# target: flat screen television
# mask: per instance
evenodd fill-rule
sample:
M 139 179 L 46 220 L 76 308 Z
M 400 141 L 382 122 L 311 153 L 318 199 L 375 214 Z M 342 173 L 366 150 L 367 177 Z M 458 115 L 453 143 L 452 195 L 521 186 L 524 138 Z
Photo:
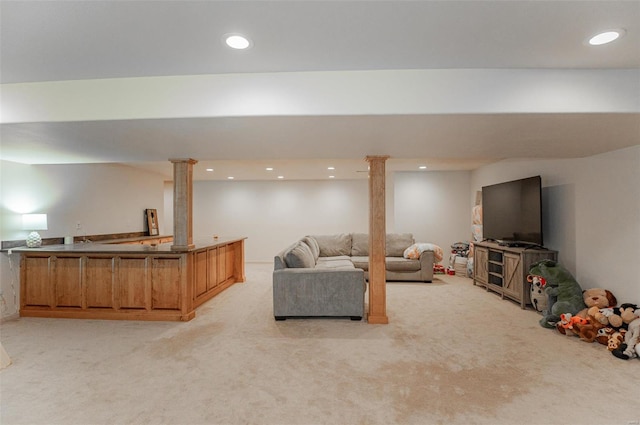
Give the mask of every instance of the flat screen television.
M 483 236 L 485 240 L 495 241 L 504 245 L 516 246 L 543 245 L 542 218 L 541 176 L 536 176 L 482 187 Z

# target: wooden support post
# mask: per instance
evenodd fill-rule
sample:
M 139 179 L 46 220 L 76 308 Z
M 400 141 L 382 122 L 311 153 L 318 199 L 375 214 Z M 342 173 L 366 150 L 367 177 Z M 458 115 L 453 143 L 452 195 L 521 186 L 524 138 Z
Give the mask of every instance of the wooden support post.
M 177 251 L 186 251 L 194 247 L 193 240 L 192 212 L 193 190 L 193 165 L 198 162 L 193 159 L 170 159 L 174 167 L 174 197 L 173 201 L 174 217 L 173 242 L 171 249 Z
M 369 324 L 388 324 L 388 319 L 386 312 L 386 270 L 385 266 L 386 248 L 385 185 L 385 161 L 390 157 L 386 156 L 367 156 L 365 160 L 369 162 L 369 290 L 369 310 L 367 320 Z

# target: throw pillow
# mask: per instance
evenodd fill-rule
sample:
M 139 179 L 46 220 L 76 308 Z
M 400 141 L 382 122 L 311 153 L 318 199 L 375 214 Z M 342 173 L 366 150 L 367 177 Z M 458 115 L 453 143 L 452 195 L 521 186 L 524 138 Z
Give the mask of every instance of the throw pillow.
M 307 236 L 302 239 L 302 241 L 308 245 L 311 250 L 312 254 L 316 262 L 319 256 L 319 251 L 320 251 L 318 243 L 312 236 Z
M 300 241 L 286 253 L 284 257 L 287 267 L 292 268 L 313 268 L 315 265 L 315 261 L 312 254 L 311 250 L 307 244 Z
M 324 257 L 341 256 L 347 256 L 351 255 L 351 234 L 337 234 L 333 235 L 313 235 L 313 237 L 318 243 L 320 256 Z
M 404 252 L 407 247 L 411 246 L 414 242 L 413 235 L 410 233 L 394 233 L 386 235 L 386 256 L 391 257 L 402 257 Z

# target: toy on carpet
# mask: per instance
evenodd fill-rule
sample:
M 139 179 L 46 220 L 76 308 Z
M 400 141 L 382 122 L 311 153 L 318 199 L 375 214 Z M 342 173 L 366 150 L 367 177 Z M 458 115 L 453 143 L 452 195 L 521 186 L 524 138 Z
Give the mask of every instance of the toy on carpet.
M 640 342 L 638 342 L 630 348 L 624 343 L 621 344 L 619 348 L 613 350 L 612 353 L 615 356 L 621 359 L 627 360 L 631 358 L 636 358 L 640 357 Z
M 593 342 L 597 340 L 602 344 L 606 345 L 610 334 L 614 332 L 614 328 L 606 328 L 609 324 L 607 318 L 600 313 L 600 309 L 596 306 L 591 306 L 587 312 L 587 324 L 577 326 L 577 333 L 581 340 L 587 342 Z M 603 328 L 610 329 L 610 332 L 606 333 L 600 333 Z M 600 335 L 605 335 L 604 339 L 598 340 Z
M 610 326 L 619 329 L 627 329 L 630 322 L 632 322 L 638 315 L 637 311 L 639 307 L 635 304 L 625 303 L 618 307 L 600 309 L 600 313 L 607 318 Z
M 608 350 L 612 352 L 620 347 L 623 342 L 625 338 L 626 330 L 622 329 L 620 331 L 616 331 L 611 334 L 608 339 L 607 346 Z
M 633 312 L 636 318 L 628 324 L 628 328 L 624 338 L 624 342 L 616 349 L 612 350 L 612 354 L 617 357 L 623 359 L 628 360 L 628 359 L 640 356 L 640 309 L 636 308 Z
M 617 301 L 614 295 L 610 291 L 600 288 L 591 288 L 583 291 L 583 301 L 587 307 L 575 315 L 586 320 L 577 322 L 569 329 L 572 333 L 579 336 L 581 340 L 588 342 L 592 342 L 597 338 L 598 330 L 609 324 L 607 317 L 600 313 L 600 308 L 610 307 L 616 305 Z M 568 334 L 568 329 L 559 324 L 555 326 L 561 334 Z
M 533 306 L 536 311 L 542 312 L 548 308 L 547 296 L 544 292 L 546 285 L 546 281 L 543 277 L 539 276 L 528 275 L 527 279 L 530 284 L 530 298 Z
M 608 345 L 611 338 L 614 333 L 620 333 L 624 336 L 626 332 L 626 328 L 621 326 L 615 326 L 609 323 L 607 315 L 603 314 L 603 312 L 608 314 L 614 309 L 608 308 L 606 309 L 601 309 L 596 312 L 594 316 L 599 323 L 605 327 L 598 329 L 595 339 L 598 342 L 603 345 Z M 620 324 L 622 323 L 621 319 L 619 322 L 614 319 L 614 323 Z
M 577 327 L 580 325 L 588 325 L 588 320 L 584 318 L 578 316 L 574 316 L 569 313 L 560 315 L 560 321 L 558 324 L 559 327 L 563 328 L 564 332 L 561 332 L 566 335 L 571 335 L 577 332 Z
M 637 304 L 626 303 L 622 303 L 619 308 L 619 315 L 622 322 L 621 326 L 625 328 L 629 329 L 631 323 L 635 321 L 640 315 L 640 309 Z
M 546 328 L 554 328 L 560 320 L 560 314 L 567 313 L 575 315 L 586 307 L 583 298 L 582 289 L 570 272 L 556 262 L 551 260 L 542 260 L 531 267 L 529 271 L 529 275 L 534 276 L 539 276 L 545 279 L 546 283 L 545 293 L 547 297 L 548 308 L 543 311 L 543 317 L 539 320 L 540 325 Z
M 588 310 L 592 307 L 605 308 L 609 308 L 613 307 L 617 305 L 617 300 L 613 293 L 608 290 L 601 288 L 593 288 L 584 290 L 582 294 L 584 303 L 585 303 L 586 307 L 577 314 L 581 317 L 587 317 Z
M 611 327 L 606 327 L 599 329 L 597 332 L 596 341 L 601 344 L 607 346 L 608 344 L 609 339 L 617 330 Z

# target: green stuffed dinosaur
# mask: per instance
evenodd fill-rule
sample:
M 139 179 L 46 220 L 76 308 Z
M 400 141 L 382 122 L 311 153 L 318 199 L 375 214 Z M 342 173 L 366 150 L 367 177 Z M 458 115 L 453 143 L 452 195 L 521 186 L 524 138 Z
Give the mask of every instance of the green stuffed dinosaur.
M 540 276 L 546 281 L 545 288 L 545 293 L 548 298 L 548 304 L 547 309 L 542 312 L 543 318 L 539 321 L 540 325 L 546 328 L 555 328 L 560 319 L 560 315 L 568 313 L 574 315 L 586 307 L 583 298 L 582 289 L 570 272 L 554 261 L 550 260 L 543 260 L 531 266 L 529 273 L 532 276 Z

